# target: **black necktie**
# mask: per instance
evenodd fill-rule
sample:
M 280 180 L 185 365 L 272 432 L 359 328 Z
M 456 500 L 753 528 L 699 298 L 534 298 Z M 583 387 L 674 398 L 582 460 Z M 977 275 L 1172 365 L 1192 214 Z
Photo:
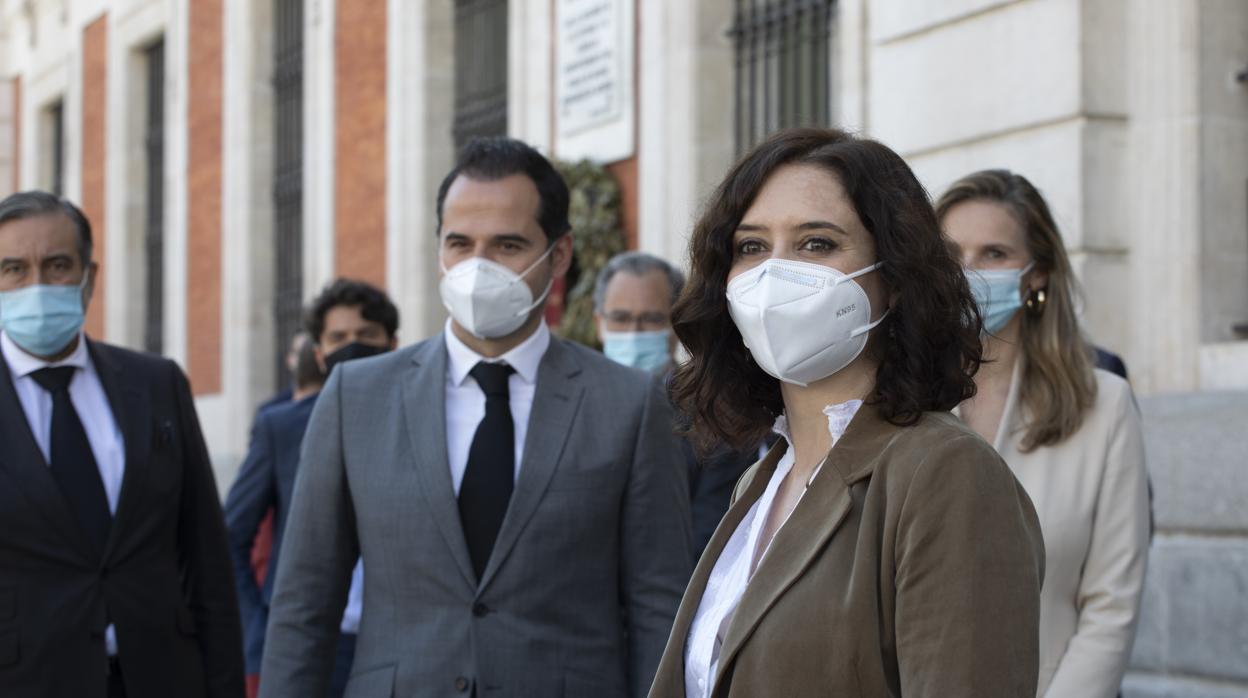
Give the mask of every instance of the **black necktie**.
M 70 398 L 69 385 L 77 368 L 72 366 L 41 368 L 30 376 L 52 396 L 53 405 L 50 434 L 50 464 L 52 474 L 90 540 L 103 552 L 112 521 L 104 485 L 86 433 Z
M 515 370 L 505 364 L 480 362 L 470 372 L 486 396 L 485 414 L 474 435 L 458 498 L 459 511 L 473 567 L 479 581 L 484 572 L 508 506 L 514 483 L 515 454 L 514 449 L 514 426 L 510 409 L 508 379 Z

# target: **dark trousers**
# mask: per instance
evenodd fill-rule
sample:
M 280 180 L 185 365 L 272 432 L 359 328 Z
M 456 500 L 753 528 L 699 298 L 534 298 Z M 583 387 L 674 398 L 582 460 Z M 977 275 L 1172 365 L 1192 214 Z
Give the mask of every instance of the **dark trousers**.
M 119 662 L 114 658 L 110 657 L 108 661 L 107 690 L 106 692 L 107 698 L 125 698 L 126 693 L 122 679 Z
M 352 633 L 340 633 L 338 645 L 331 682 L 330 698 L 342 698 L 351 670 L 356 643 L 357 635 Z

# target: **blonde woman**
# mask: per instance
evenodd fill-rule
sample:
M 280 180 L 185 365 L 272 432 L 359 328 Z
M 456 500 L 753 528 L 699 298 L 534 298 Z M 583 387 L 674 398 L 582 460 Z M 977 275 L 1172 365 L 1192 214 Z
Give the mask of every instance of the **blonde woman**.
M 1080 331 L 1073 304 L 1075 281 L 1059 232 L 1043 198 L 1024 177 L 1001 169 L 975 173 L 956 182 L 937 204 L 937 214 L 963 264 L 984 321 L 984 363 L 974 378 L 978 392 L 957 409 L 964 422 L 995 447 L 1023 484 L 1038 511 L 1046 547 L 1046 568 L 1041 600 L 1039 696 L 1051 698 L 1112 698 L 1117 695 L 1134 637 L 1149 544 L 1149 506 L 1139 417 L 1129 386 L 1122 378 L 1093 367 L 1093 351 Z

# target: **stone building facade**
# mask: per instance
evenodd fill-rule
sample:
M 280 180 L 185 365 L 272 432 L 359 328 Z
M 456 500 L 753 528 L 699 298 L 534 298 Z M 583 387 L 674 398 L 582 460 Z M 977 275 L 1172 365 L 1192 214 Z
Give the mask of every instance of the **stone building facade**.
M 296 325 L 298 306 L 335 275 L 355 276 L 385 285 L 402 310 L 401 342 L 437 332 L 445 317 L 436 293 L 433 194 L 461 139 L 476 133 L 510 133 L 558 157 L 598 157 L 617 178 L 624 194 L 624 223 L 631 245 L 679 261 L 698 206 L 741 149 L 772 125 L 832 123 L 878 138 L 905 156 L 934 196 L 965 172 L 1008 166 L 1039 185 L 1055 212 L 1085 290 L 1083 322 L 1094 341 L 1123 355 L 1155 429 L 1149 446 L 1158 492 L 1159 538 L 1149 596 L 1155 609 L 1192 574 L 1224 580 L 1236 629 L 1208 636 L 1223 660 L 1186 661 L 1190 645 L 1158 630 L 1156 610 L 1137 651 L 1133 695 L 1248 696 L 1248 524 L 1232 513 L 1206 521 L 1196 484 L 1208 470 L 1229 510 L 1248 510 L 1242 450 L 1214 446 L 1243 436 L 1207 406 L 1248 388 L 1248 2 L 1228 0 L 0 0 L 0 195 L 25 187 L 55 188 L 81 203 L 96 227 L 104 275 L 87 325 L 93 336 L 170 355 L 188 370 L 223 488 L 230 482 L 246 445 L 252 410 L 278 386 L 280 339 Z M 1183 457 L 1185 406 L 1208 416 L 1207 463 Z

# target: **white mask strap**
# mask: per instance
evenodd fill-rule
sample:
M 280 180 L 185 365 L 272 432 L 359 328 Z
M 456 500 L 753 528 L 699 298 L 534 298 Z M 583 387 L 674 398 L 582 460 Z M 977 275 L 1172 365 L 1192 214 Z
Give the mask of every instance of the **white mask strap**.
M 526 315 L 545 301 L 553 287 L 554 276 L 553 275 L 542 294 L 529 306 L 523 310 L 516 313 L 517 316 Z
M 855 337 L 870 331 L 880 324 L 888 316 L 891 311 L 891 308 L 885 310 L 884 314 L 875 321 L 862 326 L 852 332 L 850 336 Z
M 843 281 L 851 280 L 881 268 L 885 264 L 882 261 L 872 265 L 861 269 L 845 276 L 840 280 Z
M 518 275 L 522 278 L 526 276 L 533 269 L 551 254 L 555 245 L 552 242 L 546 249 L 543 254 L 521 273 Z M 553 274 L 552 276 L 552 284 L 553 282 Z M 549 285 L 547 291 L 549 291 Z

